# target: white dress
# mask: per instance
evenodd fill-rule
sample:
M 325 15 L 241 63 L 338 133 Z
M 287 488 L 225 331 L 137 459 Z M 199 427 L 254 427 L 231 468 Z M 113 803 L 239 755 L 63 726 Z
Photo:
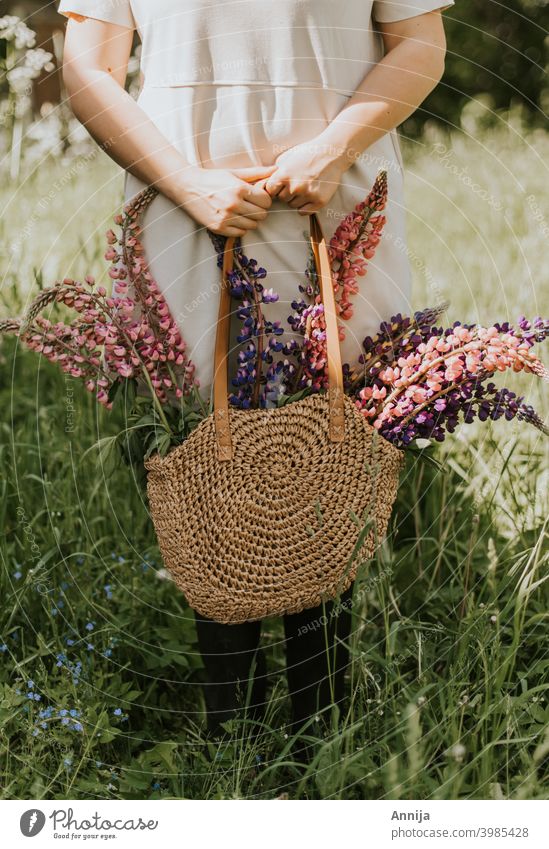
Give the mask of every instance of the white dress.
M 283 149 L 311 140 L 329 124 L 383 54 L 382 40 L 374 22 L 392 22 L 453 5 L 453 0 L 245 0 L 61 0 L 58 11 L 67 14 L 71 12 L 137 29 L 142 43 L 141 65 L 144 81 L 137 102 L 164 135 L 193 164 L 211 168 L 232 168 L 272 164 Z M 410 313 L 410 270 L 406 247 L 402 160 L 395 130 L 371 145 L 343 175 L 341 185 L 319 218 L 328 241 L 343 217 L 366 196 L 380 168 L 388 171 L 389 201 L 385 212 L 387 219 L 380 244 L 354 299 L 354 317 L 344 322 L 343 361 L 356 364 L 364 337 L 397 312 Z M 180 327 L 206 399 L 211 391 L 215 332 L 219 293 L 219 275 L 214 250 L 207 232 L 185 212 L 160 195 L 145 213 L 143 242 L 150 267 Z M 304 277 L 308 252 L 304 234 L 308 219 L 275 198 L 265 223 L 242 238 L 243 251 L 267 270 L 266 287 L 272 286 L 281 297 L 264 308 L 270 321 L 278 319 L 293 338 L 287 320 Z M 145 184 L 127 173 L 124 192 L 127 200 L 141 190 Z M 233 324 L 233 345 L 238 327 Z

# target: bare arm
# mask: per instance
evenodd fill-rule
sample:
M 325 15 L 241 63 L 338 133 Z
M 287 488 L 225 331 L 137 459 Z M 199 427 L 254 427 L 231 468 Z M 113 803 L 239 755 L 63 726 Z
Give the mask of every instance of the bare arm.
M 413 113 L 439 81 L 443 73 L 446 43 L 441 11 L 434 11 L 401 21 L 379 25 L 386 52 L 382 59 L 368 74 L 340 112 L 322 133 L 311 141 L 284 152 L 277 160 L 278 168 L 265 184 L 270 194 L 288 202 L 303 214 L 309 214 L 325 206 L 336 191 L 342 176 L 360 154 L 383 135 L 400 124 Z
M 323 134 L 327 142 L 341 146 L 351 165 L 356 153 L 362 152 L 385 133 L 399 125 L 415 111 L 441 79 L 444 69 L 446 42 L 442 17 L 440 11 L 434 11 L 398 22 L 379 24 L 385 48 L 385 55 L 364 79 L 355 93 Z
M 274 168 L 261 167 L 233 172 L 217 169 L 206 169 L 191 165 L 179 151 L 171 144 L 124 88 L 134 32 L 128 28 L 76 15 L 67 24 L 64 53 L 63 77 L 73 112 L 103 149 L 121 166 L 146 183 L 153 185 L 174 203 L 183 206 L 194 219 L 215 232 L 235 236 L 256 228 L 272 202 L 264 188 L 250 186 L 242 177 L 258 179 L 269 175 Z

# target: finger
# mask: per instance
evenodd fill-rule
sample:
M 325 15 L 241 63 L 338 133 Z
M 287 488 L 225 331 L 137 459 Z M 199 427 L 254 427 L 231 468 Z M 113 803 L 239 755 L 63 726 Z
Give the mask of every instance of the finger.
M 246 217 L 251 217 L 257 220 L 263 220 L 266 218 L 268 209 L 272 200 L 267 195 L 268 199 L 267 206 L 262 206 L 243 199 L 234 210 L 234 214 L 242 215 Z
M 236 214 L 227 219 L 227 226 L 235 227 L 246 231 L 256 229 L 258 225 L 258 221 L 250 217 L 245 216 L 238 214 Z
M 260 208 L 263 210 L 268 210 L 272 203 L 272 199 L 263 186 L 259 185 L 253 185 L 246 194 L 243 203 L 246 204 L 250 204 Z
M 236 228 L 236 227 L 227 226 L 222 228 L 218 231 L 219 235 L 230 237 L 240 237 L 244 235 L 247 231 L 243 229 Z
M 281 190 L 277 195 L 278 199 L 286 203 L 287 203 L 294 199 L 295 195 L 287 186 L 283 186 Z
M 311 202 L 298 195 L 294 195 L 289 201 L 289 206 L 295 209 L 299 209 L 307 203 Z
M 265 189 L 271 197 L 278 197 L 280 192 L 285 188 L 285 184 L 279 180 L 275 179 L 267 179 L 265 185 Z
M 236 169 L 231 169 L 232 173 L 239 178 L 247 182 L 254 182 L 263 178 L 268 177 L 277 169 L 275 164 L 267 166 L 253 166 Z

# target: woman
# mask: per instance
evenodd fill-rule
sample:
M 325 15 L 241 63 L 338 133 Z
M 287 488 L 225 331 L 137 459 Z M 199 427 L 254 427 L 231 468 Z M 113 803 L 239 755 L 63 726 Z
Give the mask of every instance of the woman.
M 344 323 L 343 362 L 356 362 L 362 339 L 398 311 L 409 312 L 410 277 L 405 245 L 402 163 L 395 128 L 415 110 L 441 78 L 446 42 L 440 13 L 452 0 L 203 0 L 62 0 L 58 9 L 69 18 L 65 44 L 64 79 L 73 110 L 99 144 L 126 170 L 126 199 L 152 183 L 160 192 L 145 214 L 143 240 L 149 264 L 183 333 L 204 394 L 212 388 L 213 348 L 218 305 L 218 272 L 208 232 L 241 237 L 244 251 L 265 266 L 278 297 L 268 316 L 285 324 L 307 259 L 304 235 L 306 217 L 315 211 L 328 239 L 343 216 L 366 196 L 380 167 L 388 170 L 389 196 L 383 238 L 355 301 L 354 316 Z M 294 730 L 343 696 L 343 674 L 348 661 L 351 589 L 335 611 L 331 605 L 284 618 Z M 196 615 L 199 645 L 205 663 L 209 729 L 215 732 L 246 696 L 260 717 L 265 700 L 265 659 L 258 649 L 260 622 L 223 626 Z M 123 90 L 135 28 L 141 39 L 142 86 L 137 103 Z M 313 627 L 325 613 L 328 627 Z

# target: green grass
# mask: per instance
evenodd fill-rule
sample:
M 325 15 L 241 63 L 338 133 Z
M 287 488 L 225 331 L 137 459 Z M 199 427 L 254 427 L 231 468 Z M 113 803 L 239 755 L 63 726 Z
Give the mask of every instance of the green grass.
M 2 561 L 0 627 L 0 782 L 2 798 L 276 798 L 390 798 L 395 799 L 548 798 L 549 723 L 547 633 L 547 457 L 540 434 L 506 422 L 462 427 L 438 452 L 446 473 L 409 459 L 386 543 L 362 580 L 366 584 L 353 608 L 352 665 L 341 732 L 322 738 L 309 734 L 314 760 L 305 772 L 292 760 L 283 728 L 288 720 L 281 622 L 267 619 L 263 634 L 274 689 L 261 748 L 266 764 L 255 768 L 256 747 L 247 740 L 245 720 L 233 723 L 231 744 L 220 750 L 213 768 L 204 743 L 201 669 L 191 612 L 163 575 L 145 502 L 124 469 L 107 470 L 90 446 L 117 426 L 77 385 L 9 340 L 0 350 Z M 433 156 L 432 145 L 442 141 L 431 131 L 422 142 L 406 144 L 410 244 L 413 248 L 416 308 L 449 296 L 449 318 L 487 321 L 548 312 L 542 302 L 544 237 L 541 224 L 529 222 L 526 198 L 531 194 L 549 219 L 540 159 L 549 146 L 545 135 L 521 141 L 512 131 L 473 139 L 453 137 L 453 161 L 502 203 L 506 214 L 494 210 Z M 121 177 L 107 160 L 98 157 L 55 195 L 14 256 L 9 250 L 35 213 L 37 203 L 68 170 L 54 163 L 32 175 L 2 201 L 11 200 L 2 224 L 4 313 L 18 312 L 36 288 L 35 271 L 41 268 L 45 282 L 102 267 L 102 235 L 120 199 Z M 519 375 L 515 384 L 543 414 L 542 396 L 532 376 Z M 82 731 L 63 724 L 57 710 L 78 710 Z M 34 736 L 39 711 L 50 706 L 54 714 Z M 29 679 L 41 701 L 27 699 Z

